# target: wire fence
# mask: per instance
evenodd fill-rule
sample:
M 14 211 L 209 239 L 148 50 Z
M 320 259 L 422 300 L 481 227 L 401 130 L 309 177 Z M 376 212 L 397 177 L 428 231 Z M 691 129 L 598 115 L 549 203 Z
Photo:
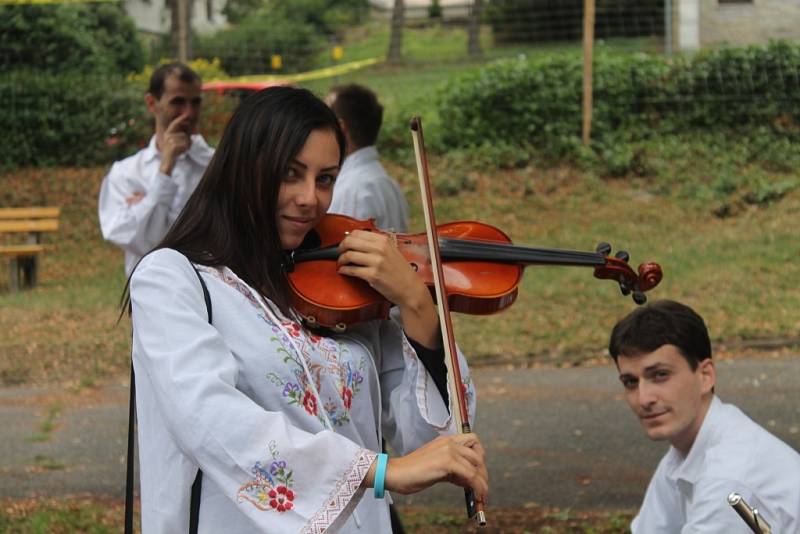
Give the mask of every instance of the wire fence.
M 566 41 L 581 40 L 583 33 L 583 1 L 565 0 L 494 0 L 487 5 L 486 14 L 486 21 L 491 26 L 495 43 L 504 43 Z M 600 2 L 595 11 L 595 37 L 599 39 L 650 36 L 664 38 L 665 16 L 664 5 L 661 0 L 630 1 Z
M 480 2 L 448 2 L 441 4 L 404 4 L 400 20 L 395 27 L 406 33 L 421 29 L 444 28 L 468 32 L 471 24 L 480 34 L 482 51 L 497 51 L 490 58 L 502 53 L 504 48 L 522 45 L 540 45 L 548 43 L 579 43 L 582 37 L 583 19 L 583 0 L 484 0 Z M 273 29 L 278 23 L 266 21 L 258 31 L 245 30 L 221 32 L 215 35 L 193 35 L 190 47 L 193 57 L 221 58 L 225 71 L 231 75 L 299 72 L 323 64 L 335 63 L 334 51 L 337 46 L 344 46 L 348 58 L 351 53 L 353 28 L 344 28 L 337 32 L 320 36 L 303 33 L 291 39 Z M 663 50 L 665 41 L 672 38 L 665 33 L 668 25 L 663 0 L 612 0 L 599 3 L 596 11 L 595 38 L 606 39 L 643 37 L 652 39 L 651 49 Z M 380 36 L 371 36 L 371 55 L 388 56 L 395 12 L 390 4 L 372 5 L 368 18 L 372 20 L 371 28 Z M 177 48 L 169 38 L 148 40 L 148 55 L 150 63 L 173 54 Z M 452 46 L 447 41 L 453 37 L 442 33 L 442 43 L 431 44 L 432 56 L 441 61 L 441 55 L 435 53 L 437 48 Z M 462 51 L 453 53 L 448 59 L 456 62 L 470 56 L 465 40 Z M 365 55 L 356 44 L 358 60 Z
M 646 124 L 672 116 L 686 119 L 672 122 L 677 129 L 689 124 L 700 128 L 740 122 L 797 129 L 800 117 L 800 5 L 796 0 L 729 3 L 716 0 L 597 0 L 595 19 L 595 68 L 593 84 L 595 120 L 617 126 L 622 120 L 611 112 L 616 108 Z M 489 108 L 513 116 L 527 99 L 530 108 L 537 93 L 545 104 L 556 103 L 570 110 L 580 109 L 584 0 L 482 0 L 465 3 L 408 4 L 400 14 L 387 5 L 375 8 L 356 25 L 323 36 L 304 27 L 297 31 L 274 20 L 272 25 L 247 24 L 212 35 L 195 35 L 192 48 L 195 56 L 219 61 L 204 63 L 204 79 L 249 75 L 295 76 L 301 72 L 387 55 L 392 36 L 399 31 L 404 35 L 401 57 L 412 68 L 444 62 L 475 68 L 502 57 L 529 57 L 524 76 L 519 65 L 490 70 L 494 79 L 478 81 L 476 98 L 486 98 Z M 94 73 L 59 78 L 61 65 L 81 64 L 73 57 L 62 57 L 63 46 L 49 42 L 27 46 L 32 52 L 20 70 L 20 44 L 31 37 L 25 33 L 0 31 L 0 70 L 1 126 L 8 132 L 0 156 L 11 161 L 52 162 L 48 157 L 63 151 L 68 161 L 72 148 L 61 149 L 65 137 L 92 138 L 101 161 L 126 149 L 126 143 L 139 142 L 148 129 L 141 111 L 142 75 L 128 91 Z M 150 40 L 146 53 L 151 64 L 169 55 L 169 38 Z M 445 83 L 459 69 L 447 67 L 433 80 Z M 226 100 L 220 107 L 220 117 L 226 117 L 234 100 Z M 766 45 L 774 35 L 785 38 L 782 45 Z M 474 36 L 480 45 L 479 55 L 468 47 Z M 755 48 L 725 47 L 742 40 Z M 687 4 L 698 6 L 695 12 L 686 13 Z M 553 85 L 550 92 L 540 90 L 542 84 Z M 404 91 L 402 84 L 388 91 Z M 750 28 L 743 37 L 742 23 Z M 114 98 L 103 97 L 113 89 Z M 90 156 L 73 162 L 92 161 Z M 39 68 L 50 73 L 37 75 Z

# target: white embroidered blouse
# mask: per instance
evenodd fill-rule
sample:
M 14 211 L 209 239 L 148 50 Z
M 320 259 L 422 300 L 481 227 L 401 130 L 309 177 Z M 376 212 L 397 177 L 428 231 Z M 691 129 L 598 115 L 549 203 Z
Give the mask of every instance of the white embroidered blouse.
M 213 321 L 209 324 L 201 285 L 188 259 L 174 250 L 162 249 L 145 256 L 130 281 L 133 316 L 133 358 L 136 382 L 143 534 L 187 532 L 191 486 L 198 466 L 204 471 L 199 526 L 200 533 L 301 532 L 390 532 L 388 503 L 359 488 L 385 438 L 398 454 L 406 454 L 441 434 L 454 433 L 454 426 L 438 390 L 396 321 L 369 322 L 334 337 L 316 336 L 268 305 L 229 269 L 198 266 L 210 293 Z M 476 399 L 465 360 L 460 355 L 472 420 Z

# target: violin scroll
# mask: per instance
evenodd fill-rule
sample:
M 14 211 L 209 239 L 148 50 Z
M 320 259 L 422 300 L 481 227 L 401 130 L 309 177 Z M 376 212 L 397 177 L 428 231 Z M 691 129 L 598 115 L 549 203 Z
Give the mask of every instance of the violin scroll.
M 597 245 L 596 252 L 604 257 L 605 264 L 595 268 L 594 276 L 599 279 L 608 279 L 617 281 L 623 295 L 632 294 L 633 301 L 640 305 L 644 304 L 647 299 L 644 293 L 658 285 L 663 277 L 663 273 L 659 264 L 651 262 L 640 264 L 636 273 L 629 265 L 629 254 L 625 251 L 618 251 L 614 257 L 609 256 L 612 249 L 610 244 L 603 242 Z

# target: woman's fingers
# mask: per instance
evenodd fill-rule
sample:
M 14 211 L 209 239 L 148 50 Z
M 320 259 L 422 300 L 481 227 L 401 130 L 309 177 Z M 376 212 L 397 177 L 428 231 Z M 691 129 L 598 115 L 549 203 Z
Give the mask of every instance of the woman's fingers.
M 465 488 L 471 488 L 475 493 L 477 499 L 484 501 L 488 493 L 488 479 L 484 470 L 468 461 L 465 457 L 461 457 L 450 463 L 451 471 L 450 481 L 455 484 Z
M 488 470 L 485 464 L 485 452 L 479 440 L 475 434 L 469 434 L 464 434 L 453 437 L 453 442 L 455 446 L 454 452 L 463 461 L 453 464 L 454 468 L 458 465 L 461 469 L 462 483 L 457 484 L 465 487 L 471 487 L 475 493 L 478 500 L 485 501 L 488 495 Z
M 385 250 L 389 246 L 394 246 L 389 237 L 384 234 L 365 231 L 360 230 L 356 230 L 345 237 L 339 244 L 339 251 L 342 252 L 349 250 L 354 250 L 364 252 L 378 253 Z
M 488 471 L 486 467 L 482 448 L 479 442 L 475 444 L 481 449 L 477 451 L 476 447 L 462 446 L 458 452 L 465 461 L 469 462 L 472 474 L 470 478 L 470 485 L 483 500 L 488 492 Z
M 425 288 L 421 279 L 412 269 L 407 260 L 399 251 L 394 243 L 385 235 L 362 231 L 357 231 L 347 236 L 339 245 L 338 272 L 344 275 L 356 277 L 362 279 L 393 303 L 400 304 Z
M 445 481 L 474 490 L 477 498 L 485 500 L 488 490 L 488 473 L 485 466 L 482 448 L 478 439 L 464 435 L 456 435 L 437 438 L 406 456 L 390 459 L 386 477 L 387 489 L 405 494 L 417 492 L 439 482 Z

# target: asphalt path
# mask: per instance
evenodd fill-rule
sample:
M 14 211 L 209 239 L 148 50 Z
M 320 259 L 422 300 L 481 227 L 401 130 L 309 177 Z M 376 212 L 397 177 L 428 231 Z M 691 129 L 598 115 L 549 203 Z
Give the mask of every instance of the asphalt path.
M 622 390 L 612 365 L 565 369 L 473 368 L 473 375 L 478 391 L 479 410 L 474 427 L 486 447 L 491 479 L 490 506 L 515 507 L 547 506 L 580 510 L 637 508 L 650 476 L 667 445 L 648 441 L 622 398 Z M 55 389 L 15 388 L 0 389 L 0 498 L 87 494 L 123 499 L 128 390 L 124 383 L 72 392 Z M 795 449 L 800 451 L 800 357 L 794 355 L 771 359 L 736 359 L 717 362 L 717 394 L 725 401 L 732 402 Z M 463 490 L 442 485 L 413 496 L 394 498 L 399 504 L 448 506 L 463 502 Z

